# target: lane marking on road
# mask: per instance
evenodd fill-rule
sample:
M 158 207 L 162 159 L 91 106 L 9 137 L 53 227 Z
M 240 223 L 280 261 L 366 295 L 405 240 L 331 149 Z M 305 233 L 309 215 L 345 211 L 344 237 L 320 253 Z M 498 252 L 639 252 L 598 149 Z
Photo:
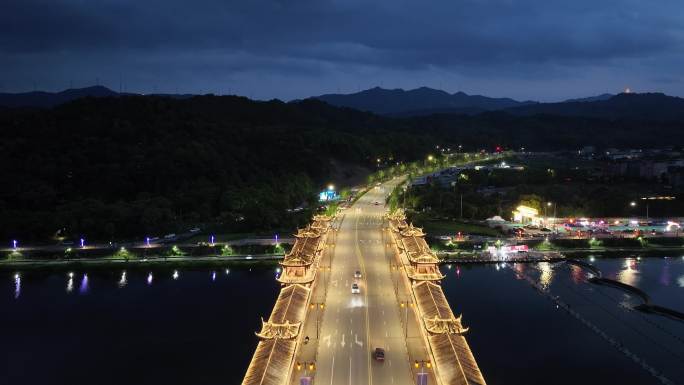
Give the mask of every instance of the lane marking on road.
M 357 216 L 354 227 L 355 227 L 355 252 L 363 274 L 364 276 L 368 277 L 363 258 L 363 255 L 359 246 L 359 230 L 359 216 Z M 370 336 L 369 315 L 369 311 L 368 290 L 365 290 L 364 293 L 366 306 L 365 307 L 366 339 L 366 343 L 370 345 Z M 368 381 L 368 385 L 372 385 L 371 358 L 371 353 L 369 349 L 367 349 L 367 363 Z
M 355 334 L 355 343 L 359 346 L 363 347 L 363 342 L 359 341 L 358 340 L 358 336 L 359 335 Z
M 345 334 L 342 334 L 342 337 L 341 346 L 344 348 L 346 344 L 345 339 Z
M 330 383 L 331 385 L 333 384 L 334 372 L 335 356 L 333 353 L 332 357 L 331 372 L 330 379 Z

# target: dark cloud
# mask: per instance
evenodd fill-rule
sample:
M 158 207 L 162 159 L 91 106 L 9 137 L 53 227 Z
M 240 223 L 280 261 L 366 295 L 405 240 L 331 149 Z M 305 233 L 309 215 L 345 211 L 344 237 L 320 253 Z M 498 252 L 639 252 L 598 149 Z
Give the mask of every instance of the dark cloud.
M 634 0 L 454 0 L 432 1 L 386 0 L 379 1 L 335 0 L 246 1 L 114 0 L 5 0 L 0 6 L 0 85 L 5 92 L 29 89 L 37 82 L 41 88 L 63 89 L 72 79 L 78 85 L 93 83 L 95 78 L 116 89 L 121 78 L 130 90 L 169 92 L 233 92 L 261 98 L 292 98 L 327 92 L 349 91 L 381 84 L 387 87 L 411 87 L 423 85 L 501 96 L 544 99 L 569 97 L 616 90 L 628 85 L 637 90 L 658 89 L 675 94 L 682 94 L 680 81 L 662 82 L 666 78 L 678 79 L 683 60 L 684 20 L 680 16 L 684 10 L 682 1 L 665 0 L 654 3 Z

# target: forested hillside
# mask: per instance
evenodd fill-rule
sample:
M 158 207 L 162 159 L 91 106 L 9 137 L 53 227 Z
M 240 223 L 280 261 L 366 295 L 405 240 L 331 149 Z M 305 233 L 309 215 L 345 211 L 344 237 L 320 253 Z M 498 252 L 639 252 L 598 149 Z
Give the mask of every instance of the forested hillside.
M 155 97 L 132 97 L 86 98 L 48 110 L 0 110 L 0 173 L 2 177 L 0 196 L 0 238 L 44 239 L 62 227 L 74 238 L 86 233 L 91 238 L 132 237 L 178 231 L 200 223 L 213 223 L 225 230 L 248 230 L 284 227 L 291 228 L 306 221 L 309 213 L 293 214 L 287 211 L 314 200 L 315 195 L 333 173 L 331 160 L 370 166 L 377 156 L 392 153 L 408 159 L 424 155 L 433 144 L 428 137 L 403 138 L 406 134 L 392 133 L 389 122 L 384 122 L 369 114 L 334 108 L 316 100 L 289 105 L 278 101 L 254 102 L 245 98 L 204 96 L 185 100 Z
M 496 146 L 537 151 L 575 150 L 587 144 L 602 147 L 657 147 L 682 143 L 682 123 L 674 122 L 623 121 L 546 115 L 516 116 L 497 111 L 474 116 L 445 114 L 402 119 L 385 117 L 346 108 L 339 108 L 311 99 L 295 103 L 253 101 L 241 97 L 208 95 L 182 99 L 153 96 L 123 96 L 81 99 L 49 109 L 0 109 L 0 239 L 47 239 L 61 228 L 70 236 L 106 239 L 151 235 L 183 230 L 201 224 L 220 231 L 248 231 L 289 228 L 305 223 L 311 212 L 292 210 L 302 205 L 313 207 L 317 192 L 340 174 L 340 165 L 369 169 L 423 158 L 440 148 L 462 146 L 464 150 L 492 149 Z

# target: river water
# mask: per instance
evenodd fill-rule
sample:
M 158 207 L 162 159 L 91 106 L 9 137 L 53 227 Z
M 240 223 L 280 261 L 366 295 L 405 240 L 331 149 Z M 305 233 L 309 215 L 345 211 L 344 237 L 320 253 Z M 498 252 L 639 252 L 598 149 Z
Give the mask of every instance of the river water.
M 0 272 L 0 384 L 11 384 L 239 384 L 258 340 L 253 333 L 260 327 L 260 317 L 269 315 L 279 287 L 275 279 L 275 267 L 218 269 L 135 271 L 89 271 L 53 272 Z M 684 383 L 684 323 L 631 310 L 638 301 L 616 289 L 586 283 L 587 273 L 576 267 L 560 264 L 496 265 L 444 266 L 444 290 L 456 314 L 463 314 L 463 324 L 471 327 L 467 338 L 489 384 L 662 384 L 647 369 L 654 369 L 672 383 Z M 646 290 L 654 303 L 684 311 L 684 261 L 681 257 L 607 258 L 589 255 L 580 257 L 597 265 L 605 275 Z M 606 340 L 619 341 L 622 351 Z M 557 304 L 569 305 L 573 315 Z

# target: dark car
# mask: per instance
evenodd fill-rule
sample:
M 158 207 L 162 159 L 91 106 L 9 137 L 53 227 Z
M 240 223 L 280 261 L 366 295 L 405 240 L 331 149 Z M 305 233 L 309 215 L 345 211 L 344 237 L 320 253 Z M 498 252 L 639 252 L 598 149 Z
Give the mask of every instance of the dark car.
M 373 355 L 374 359 L 381 362 L 384 362 L 385 356 L 385 352 L 383 348 L 378 347 L 374 349 Z

